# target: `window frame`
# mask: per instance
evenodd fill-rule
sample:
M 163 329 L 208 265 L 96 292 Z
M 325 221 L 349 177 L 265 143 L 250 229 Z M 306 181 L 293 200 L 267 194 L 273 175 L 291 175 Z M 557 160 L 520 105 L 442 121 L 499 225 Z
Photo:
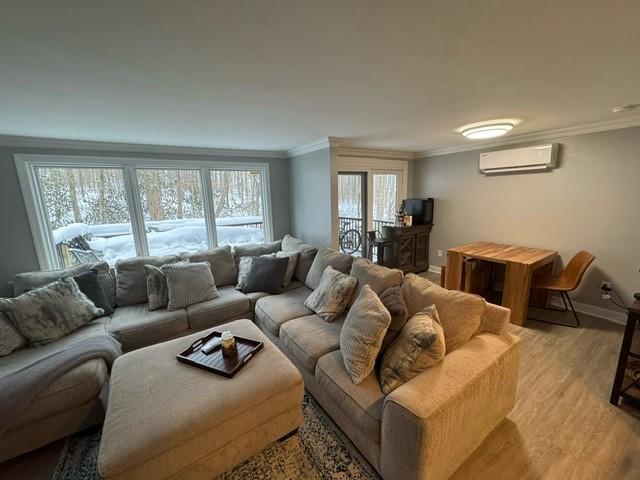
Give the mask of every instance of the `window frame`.
M 213 160 L 194 160 L 96 156 L 44 154 L 15 154 L 14 159 L 40 268 L 44 270 L 61 268 L 50 229 L 39 178 L 36 172 L 38 167 L 61 168 L 106 168 L 122 170 L 133 237 L 137 256 L 148 256 L 148 246 L 136 170 L 141 169 L 199 170 L 203 202 L 203 208 L 209 248 L 218 247 L 215 214 L 210 176 L 210 170 L 251 171 L 259 171 L 261 176 L 263 211 L 263 225 L 265 242 L 273 241 L 273 223 L 271 189 L 269 166 L 268 162 L 229 162 Z

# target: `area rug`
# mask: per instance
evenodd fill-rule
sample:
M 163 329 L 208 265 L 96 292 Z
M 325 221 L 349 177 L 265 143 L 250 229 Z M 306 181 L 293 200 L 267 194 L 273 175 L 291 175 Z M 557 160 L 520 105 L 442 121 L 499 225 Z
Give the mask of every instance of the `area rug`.
M 322 409 L 309 395 L 305 394 L 303 402 L 303 424 L 297 434 L 284 441 L 276 442 L 238 466 L 218 478 L 218 480 L 335 480 L 364 480 L 381 478 Z M 98 428 L 75 435 L 68 439 L 51 480 L 97 480 L 96 467 L 101 432 Z

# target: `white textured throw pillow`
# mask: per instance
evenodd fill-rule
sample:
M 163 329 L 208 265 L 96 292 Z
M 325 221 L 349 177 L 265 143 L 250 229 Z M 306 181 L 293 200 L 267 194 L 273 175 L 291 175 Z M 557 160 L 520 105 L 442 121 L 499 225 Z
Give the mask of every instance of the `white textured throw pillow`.
M 342 314 L 346 307 L 357 284 L 356 279 L 327 266 L 323 273 L 318 286 L 309 296 L 305 302 L 305 306 L 314 312 L 323 319 L 329 322 L 333 322 Z
M 346 370 L 355 384 L 359 384 L 372 372 L 386 332 L 391 321 L 391 316 L 371 287 L 365 284 L 350 310 L 345 320 L 340 336 L 340 347 Z
M 168 292 L 168 301 L 167 310 L 177 310 L 194 304 L 199 303 L 219 297 L 210 266 L 208 262 L 198 262 L 194 263 L 182 263 L 163 265 L 161 269 L 167 280 Z

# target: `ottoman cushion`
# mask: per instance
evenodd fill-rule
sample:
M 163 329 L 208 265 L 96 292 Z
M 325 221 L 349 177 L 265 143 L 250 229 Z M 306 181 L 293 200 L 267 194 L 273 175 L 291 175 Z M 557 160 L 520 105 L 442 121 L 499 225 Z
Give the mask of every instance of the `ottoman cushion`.
M 110 395 L 98 460 L 98 471 L 102 478 L 132 479 L 165 478 L 212 478 L 298 427 L 302 421 L 301 405 L 304 389 L 300 373 L 250 320 L 238 320 L 221 326 L 217 330 L 230 330 L 235 334 L 264 342 L 264 348 L 231 379 L 179 362 L 174 357 L 208 332 L 202 332 L 128 353 L 116 360 L 112 372 Z

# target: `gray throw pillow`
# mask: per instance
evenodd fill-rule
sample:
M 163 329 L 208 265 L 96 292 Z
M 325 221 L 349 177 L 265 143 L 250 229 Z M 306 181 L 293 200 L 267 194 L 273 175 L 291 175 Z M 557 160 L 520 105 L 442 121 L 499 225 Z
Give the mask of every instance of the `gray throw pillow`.
M 160 267 L 145 264 L 144 269 L 146 275 L 146 279 L 148 303 L 148 310 L 152 311 L 164 308 L 166 308 L 168 304 L 168 288 L 166 278 Z
M 304 305 L 326 321 L 331 322 L 335 321 L 345 310 L 357 283 L 356 279 L 350 276 L 340 272 L 329 266 L 327 266 L 322 276 L 318 286 L 307 298 Z
M 102 308 L 104 311 L 104 315 L 111 315 L 114 311 L 110 303 L 107 298 L 98 274 L 96 271 L 92 270 L 91 271 L 79 274 L 73 277 L 77 284 L 81 292 L 85 294 L 94 304 L 98 308 Z
M 384 352 L 397 336 L 404 326 L 408 317 L 407 307 L 403 296 L 401 286 L 394 286 L 385 290 L 379 295 L 380 299 L 385 307 L 389 312 L 391 316 L 391 321 L 382 345 L 381 352 Z
M 281 258 L 288 258 L 288 264 L 282 284 L 285 289 L 291 282 L 295 273 L 296 268 L 300 252 L 296 251 L 288 252 L 280 251 L 276 253 L 276 257 Z
M 282 284 L 288 265 L 288 258 L 278 258 L 270 256 L 259 256 L 252 259 L 251 265 L 245 281 L 243 291 L 244 293 L 259 292 L 263 292 L 273 294 L 277 294 L 281 293 L 283 289 Z
M 219 297 L 210 266 L 208 262 L 197 262 L 195 263 L 184 263 L 166 264 L 161 267 L 161 271 L 166 276 L 168 291 L 168 299 L 167 310 L 176 310 Z
M 180 258 L 176 255 L 161 257 L 156 256 L 144 257 L 135 257 L 128 259 L 120 260 L 116 262 L 117 277 L 116 294 L 117 306 L 124 306 L 147 303 L 146 274 L 144 268 L 145 265 L 151 265 L 159 267 L 163 265 L 179 262 Z
M 104 315 L 104 310 L 96 307 L 86 295 L 82 293 L 74 279 L 70 277 L 63 277 L 53 283 L 24 293 L 17 298 L 9 299 L 0 299 L 0 310 L 6 313 L 20 333 L 33 343 L 39 345 L 49 343 L 66 335 L 88 323 L 93 319 Z
M 359 384 L 373 371 L 380 348 L 391 319 L 390 315 L 376 294 L 369 286 L 365 285 L 348 313 L 340 334 L 340 347 L 345 367 L 354 384 Z
M 329 266 L 341 273 L 348 273 L 351 269 L 353 257 L 331 249 L 325 248 L 320 248 L 315 257 L 305 280 L 305 284 L 308 288 L 313 289 L 317 288 L 320 283 L 321 278 L 326 268 Z
M 383 393 L 387 395 L 428 368 L 441 362 L 446 354 L 444 332 L 439 322 L 437 308 L 433 305 L 424 309 L 409 319 L 394 342 L 388 348 L 383 355 L 380 371 L 380 380 Z
M 16 350 L 26 347 L 28 342 L 27 340 L 13 325 L 6 314 L 0 312 L 0 356 L 5 356 Z
M 216 286 L 219 287 L 228 285 L 232 285 L 236 283 L 238 274 L 237 265 L 231 246 L 227 245 L 225 246 L 183 255 L 183 258 L 187 259 L 192 263 L 209 262 Z

